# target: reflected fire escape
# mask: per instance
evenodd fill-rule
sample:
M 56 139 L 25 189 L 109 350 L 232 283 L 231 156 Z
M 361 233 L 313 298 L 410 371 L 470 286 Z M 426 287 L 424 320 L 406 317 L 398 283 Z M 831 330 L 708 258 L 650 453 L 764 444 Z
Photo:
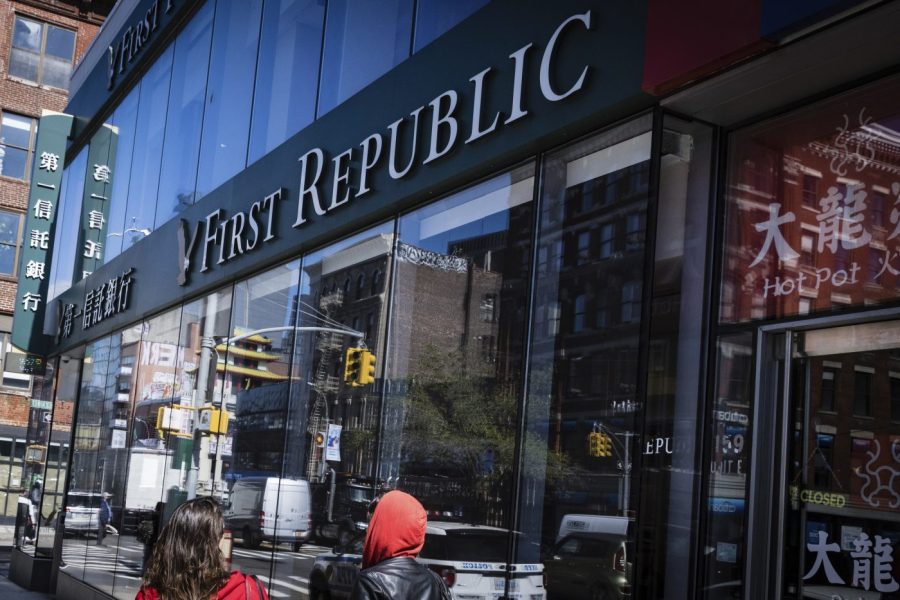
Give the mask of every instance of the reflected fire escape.
M 339 387 L 339 378 L 329 373 L 329 368 L 334 364 L 334 357 L 339 356 L 343 345 L 343 335 L 333 332 L 320 332 L 317 336 L 316 349 L 318 356 L 318 363 L 311 386 L 314 397 L 309 418 L 308 432 L 314 440 L 317 433 L 324 432 L 330 422 L 328 407 L 328 394 L 337 394 Z M 319 310 L 329 318 L 333 318 L 333 314 L 343 303 L 343 290 L 335 290 L 327 294 L 323 294 L 320 303 Z M 324 458 L 314 451 L 310 451 L 306 472 L 309 480 L 314 481 L 323 476 Z

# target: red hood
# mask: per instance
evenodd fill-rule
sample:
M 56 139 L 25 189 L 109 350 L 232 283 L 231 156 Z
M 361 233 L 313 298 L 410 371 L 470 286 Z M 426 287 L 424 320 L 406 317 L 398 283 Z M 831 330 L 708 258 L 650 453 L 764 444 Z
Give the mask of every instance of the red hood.
M 233 571 L 227 583 L 217 593 L 216 600 L 244 600 L 248 597 L 245 594 L 245 576 L 237 571 Z M 157 592 L 153 587 L 145 586 L 137 593 L 135 600 L 159 600 L 159 596 Z M 251 594 L 250 598 L 256 598 L 255 586 L 251 586 Z
M 418 555 L 424 543 L 427 518 L 424 508 L 413 496 L 400 491 L 391 491 L 381 498 L 370 521 L 364 547 L 362 568 L 367 568 L 390 558 L 405 556 L 414 557 Z

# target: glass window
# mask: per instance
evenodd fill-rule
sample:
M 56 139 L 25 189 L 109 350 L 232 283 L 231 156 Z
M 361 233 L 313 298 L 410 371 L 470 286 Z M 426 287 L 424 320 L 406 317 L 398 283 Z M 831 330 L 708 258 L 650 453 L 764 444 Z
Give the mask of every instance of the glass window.
M 0 210 L 0 275 L 15 275 L 16 270 L 18 263 L 18 254 L 21 237 L 21 231 L 22 215 Z
M 299 475 L 305 463 L 299 455 L 292 458 L 293 472 L 283 472 L 289 422 L 289 398 L 291 387 L 300 265 L 299 261 L 292 261 L 235 284 L 231 308 L 231 322 L 226 336 L 216 348 L 216 367 L 220 389 L 214 401 L 234 415 L 226 435 L 211 436 L 209 454 L 220 471 L 210 470 L 210 477 L 218 480 L 216 486 L 226 492 L 231 504 L 226 513 L 226 526 L 233 531 L 236 539 L 247 551 L 233 554 L 233 563 L 246 573 L 254 573 L 269 584 L 271 552 L 294 552 L 310 533 L 309 512 L 309 483 Z M 295 562 L 290 554 L 273 560 Z M 294 431 L 300 438 L 305 428 L 297 427 Z M 304 444 L 297 443 L 292 447 L 305 449 Z
M 873 373 L 868 371 L 858 369 L 855 371 L 853 412 L 854 416 L 871 416 L 871 397 Z
M 751 411 L 754 361 L 752 334 L 738 334 L 720 339 L 717 344 L 716 388 L 714 392 L 716 399 L 713 422 L 715 440 L 709 466 L 710 474 L 707 491 L 709 504 L 704 508 L 707 521 L 706 539 L 700 545 L 709 549 L 705 557 L 704 598 L 715 599 L 733 598 L 735 590 L 741 590 L 744 575 L 745 513 L 750 453 Z
M 572 331 L 575 333 L 581 332 L 585 329 L 586 294 L 581 294 L 575 297 Z
M 413 6 L 413 0 L 331 0 L 328 5 L 326 20 L 322 69 L 317 116 L 323 115 L 404 60 L 409 56 Z
M 72 286 L 75 261 L 70 249 L 76 247 L 81 225 L 80 220 L 87 161 L 88 147 L 85 146 L 64 170 L 61 186 L 56 225 L 56 236 L 54 241 L 49 298 L 54 298 Z
M 723 322 L 740 322 L 754 319 L 788 317 L 806 312 L 814 314 L 895 300 L 900 290 L 900 264 L 895 246 L 900 225 L 889 221 L 887 228 L 876 196 L 894 188 L 899 160 L 893 149 L 880 163 L 879 146 L 897 147 L 898 109 L 895 99 L 900 93 L 900 77 L 892 76 L 788 114 L 735 131 L 729 138 L 724 251 L 720 317 Z
M 37 125 L 36 119 L 4 111 L 0 125 L 0 175 L 17 179 L 27 179 L 31 162 L 33 157 Z
M 207 1 L 175 39 L 171 81 L 169 92 L 165 137 L 154 227 L 158 227 L 188 207 L 193 204 L 200 147 L 200 139 L 206 90 L 206 75 L 209 65 L 213 15 L 215 3 Z
M 340 283 L 374 267 L 388 268 L 393 241 L 393 222 L 363 232 L 304 257 L 300 278 L 299 297 L 295 298 L 298 327 L 293 353 L 291 385 L 287 429 L 294 433 L 285 439 L 283 478 L 308 480 L 312 496 L 310 516 L 317 544 L 327 546 L 342 544 L 361 538 L 367 518 L 368 503 L 378 490 L 375 479 L 376 446 L 381 404 L 379 394 L 384 357 L 382 353 L 388 310 L 387 297 L 369 297 L 360 302 L 347 302 Z M 310 579 L 310 595 L 315 598 L 318 581 L 310 576 L 312 563 L 300 560 L 285 560 L 276 562 L 271 590 L 294 595 L 280 583 L 303 578 Z M 363 343 L 375 359 L 373 381 L 364 383 L 359 377 L 351 380 L 347 359 L 349 350 L 361 348 Z M 343 324 L 366 317 L 367 331 L 364 338 Z
M 244 168 L 247 161 L 253 91 L 262 13 L 262 0 L 245 0 L 241 2 L 218 2 L 216 9 L 202 137 L 200 148 L 200 165 L 197 183 L 197 199 L 204 196 Z
M 125 217 L 126 228 L 134 228 L 123 237 L 122 250 L 127 249 L 147 235 L 153 229 L 166 122 L 170 82 L 172 70 L 174 45 L 169 45 L 144 76 L 141 82 L 138 112 L 135 130 L 135 139 L 128 190 L 128 202 Z
M 160 408 L 191 402 L 191 389 L 185 389 L 185 361 L 192 365 L 196 358 L 195 348 L 180 346 L 181 307 L 143 322 L 141 338 L 134 336 L 122 345 L 119 372 L 112 386 L 119 405 L 131 407 L 127 460 L 121 528 L 118 535 L 119 556 L 129 556 L 131 560 L 116 567 L 114 591 L 118 598 L 129 599 L 134 597 L 140 584 L 140 575 L 145 567 L 151 545 L 144 545 L 135 537 L 142 522 L 162 521 L 165 511 L 159 503 L 170 500 L 177 505 L 184 487 L 183 482 L 188 466 L 184 458 L 185 439 L 176 437 L 173 431 L 163 428 L 158 418 Z
M 488 0 L 417 0 L 416 5 L 414 52 L 418 52 L 422 48 L 483 6 L 487 4 Z
M 78 378 L 81 367 L 80 361 L 67 356 L 59 359 L 58 369 L 55 362 L 52 366 L 57 374 L 55 396 L 51 398 L 53 404 L 52 419 L 47 423 L 50 427 L 48 456 L 43 478 L 43 493 L 41 505 L 41 518 L 36 547 L 50 551 L 54 544 L 56 529 L 60 521 L 59 512 L 62 508 L 68 464 L 69 444 L 75 401 L 78 389 Z M 47 416 L 45 412 L 40 418 L 43 424 Z
M 891 419 L 894 421 L 900 421 L 900 374 L 891 374 L 889 381 L 890 381 L 889 388 L 891 412 Z
M 825 367 L 822 369 L 821 380 L 820 410 L 827 411 L 835 411 L 835 401 L 839 369 Z
M 616 567 L 617 594 L 625 592 L 622 585 L 631 585 L 626 572 L 627 544 L 632 544 L 636 498 L 632 464 L 637 453 L 639 432 L 637 413 L 639 334 L 641 326 L 640 291 L 646 260 L 644 247 L 623 251 L 616 261 L 595 262 L 589 271 L 574 267 L 578 246 L 564 243 L 562 260 L 547 264 L 546 274 L 536 280 L 534 292 L 535 323 L 529 350 L 528 394 L 525 407 L 525 438 L 521 440 L 520 489 L 527 490 L 519 507 L 518 529 L 522 537 L 516 548 L 515 563 L 543 563 L 548 597 L 577 597 L 576 582 L 592 578 L 596 557 L 576 563 L 563 562 L 551 548 L 570 532 L 591 528 L 615 536 L 617 541 L 600 559 Z M 584 228 L 596 230 L 606 223 L 617 223 L 624 230 L 626 214 L 646 211 L 651 141 L 651 118 L 646 116 L 544 157 L 542 165 L 541 214 L 538 246 L 550 249 Z M 576 323 L 586 324 L 578 315 L 578 296 L 590 297 L 596 291 L 607 291 L 613 316 L 602 331 L 555 325 L 543 329 L 537 325 L 539 312 L 547 310 L 549 323 L 559 320 L 559 307 L 574 301 Z M 576 195 L 594 195 L 605 188 L 608 204 L 577 215 L 565 209 L 566 199 Z M 637 185 L 626 187 L 619 182 L 634 179 Z M 635 304 L 627 310 L 625 299 Z M 615 558 L 621 547 L 621 561 Z
M 116 109 L 108 122 L 118 129 L 115 163 L 115 171 L 112 175 L 113 182 L 109 203 L 108 229 L 105 253 L 107 263 L 120 253 L 126 236 L 133 237 L 135 228 L 133 223 L 126 224 L 125 219 L 128 199 L 127 194 L 130 182 L 132 158 L 135 145 L 135 131 L 140 93 L 140 83 L 129 92 L 129 93 Z
M 708 471 L 700 453 L 703 436 L 696 424 L 700 406 L 697 390 L 703 388 L 707 349 L 703 331 L 708 325 L 704 269 L 693 267 L 707 263 L 707 237 L 714 130 L 700 123 L 685 121 L 666 115 L 663 123 L 654 250 L 654 274 L 650 300 L 646 390 L 643 408 L 643 446 L 641 450 L 640 513 L 637 535 L 638 562 L 644 565 L 632 580 L 634 597 L 691 597 L 691 582 L 684 575 L 696 562 L 691 533 L 698 530 L 697 507 L 700 503 L 701 476 Z M 645 228 L 645 212 L 629 213 L 629 225 L 637 220 Z M 643 243 L 643 234 L 633 243 Z M 626 244 L 628 252 L 635 248 Z
M 315 104 L 318 93 L 318 81 L 324 25 L 325 3 L 317 0 L 266 0 L 264 8 L 255 86 L 248 164 L 254 162 L 315 119 Z
M 75 32 L 42 22 L 16 15 L 8 71 L 11 76 L 35 83 L 67 90 L 72 70 L 75 42 Z
M 522 376 L 525 336 L 525 313 L 519 310 L 529 277 L 528 263 L 521 260 L 523 254 L 531 256 L 535 166 L 528 163 L 401 217 L 395 253 L 392 312 L 403 317 L 392 320 L 388 338 L 385 402 L 379 477 L 416 496 L 430 513 L 429 524 L 435 528 L 450 527 L 445 521 L 494 526 L 495 544 L 503 561 L 512 521 L 510 510 L 515 441 L 515 423 L 522 403 Z M 478 319 L 484 296 L 495 295 L 495 320 Z M 478 537 L 474 530 L 462 528 L 456 533 Z M 454 550 L 452 560 L 468 560 Z M 530 581 L 520 592 L 535 591 Z

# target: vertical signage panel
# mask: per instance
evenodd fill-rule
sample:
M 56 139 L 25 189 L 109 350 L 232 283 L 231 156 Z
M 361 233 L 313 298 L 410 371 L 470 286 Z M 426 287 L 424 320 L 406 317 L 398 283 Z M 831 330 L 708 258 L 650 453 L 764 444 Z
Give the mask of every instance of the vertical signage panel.
M 72 127 L 72 116 L 65 114 L 45 111 L 40 119 L 32 171 L 26 219 L 18 272 L 19 276 L 15 306 L 12 344 L 28 354 L 45 355 L 49 338 L 42 333 L 47 297 L 56 221 L 66 143 Z
M 109 214 L 109 206 L 118 134 L 116 127 L 104 124 L 91 139 L 89 147 L 82 203 L 81 224 L 73 274 L 73 283 L 86 277 L 102 264 L 106 243 L 107 222 Z

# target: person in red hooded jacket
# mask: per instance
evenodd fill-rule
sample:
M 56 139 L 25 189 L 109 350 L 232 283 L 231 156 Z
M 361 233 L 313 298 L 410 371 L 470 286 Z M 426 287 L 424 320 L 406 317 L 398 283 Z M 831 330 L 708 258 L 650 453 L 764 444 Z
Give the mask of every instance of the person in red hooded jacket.
M 225 559 L 218 545 L 224 532 L 224 519 L 218 503 L 210 497 L 201 497 L 186 502 L 176 509 L 167 525 L 162 529 L 144 573 L 143 582 L 135 600 L 269 600 L 265 590 L 255 577 L 247 577 L 237 571 L 229 573 L 225 566 Z
M 451 600 L 451 595 L 443 581 L 438 575 L 415 560 L 424 545 L 427 520 L 425 509 L 413 496 L 400 491 L 391 491 L 383 496 L 377 504 L 369 524 L 363 550 L 362 570 L 351 595 L 351 600 Z

